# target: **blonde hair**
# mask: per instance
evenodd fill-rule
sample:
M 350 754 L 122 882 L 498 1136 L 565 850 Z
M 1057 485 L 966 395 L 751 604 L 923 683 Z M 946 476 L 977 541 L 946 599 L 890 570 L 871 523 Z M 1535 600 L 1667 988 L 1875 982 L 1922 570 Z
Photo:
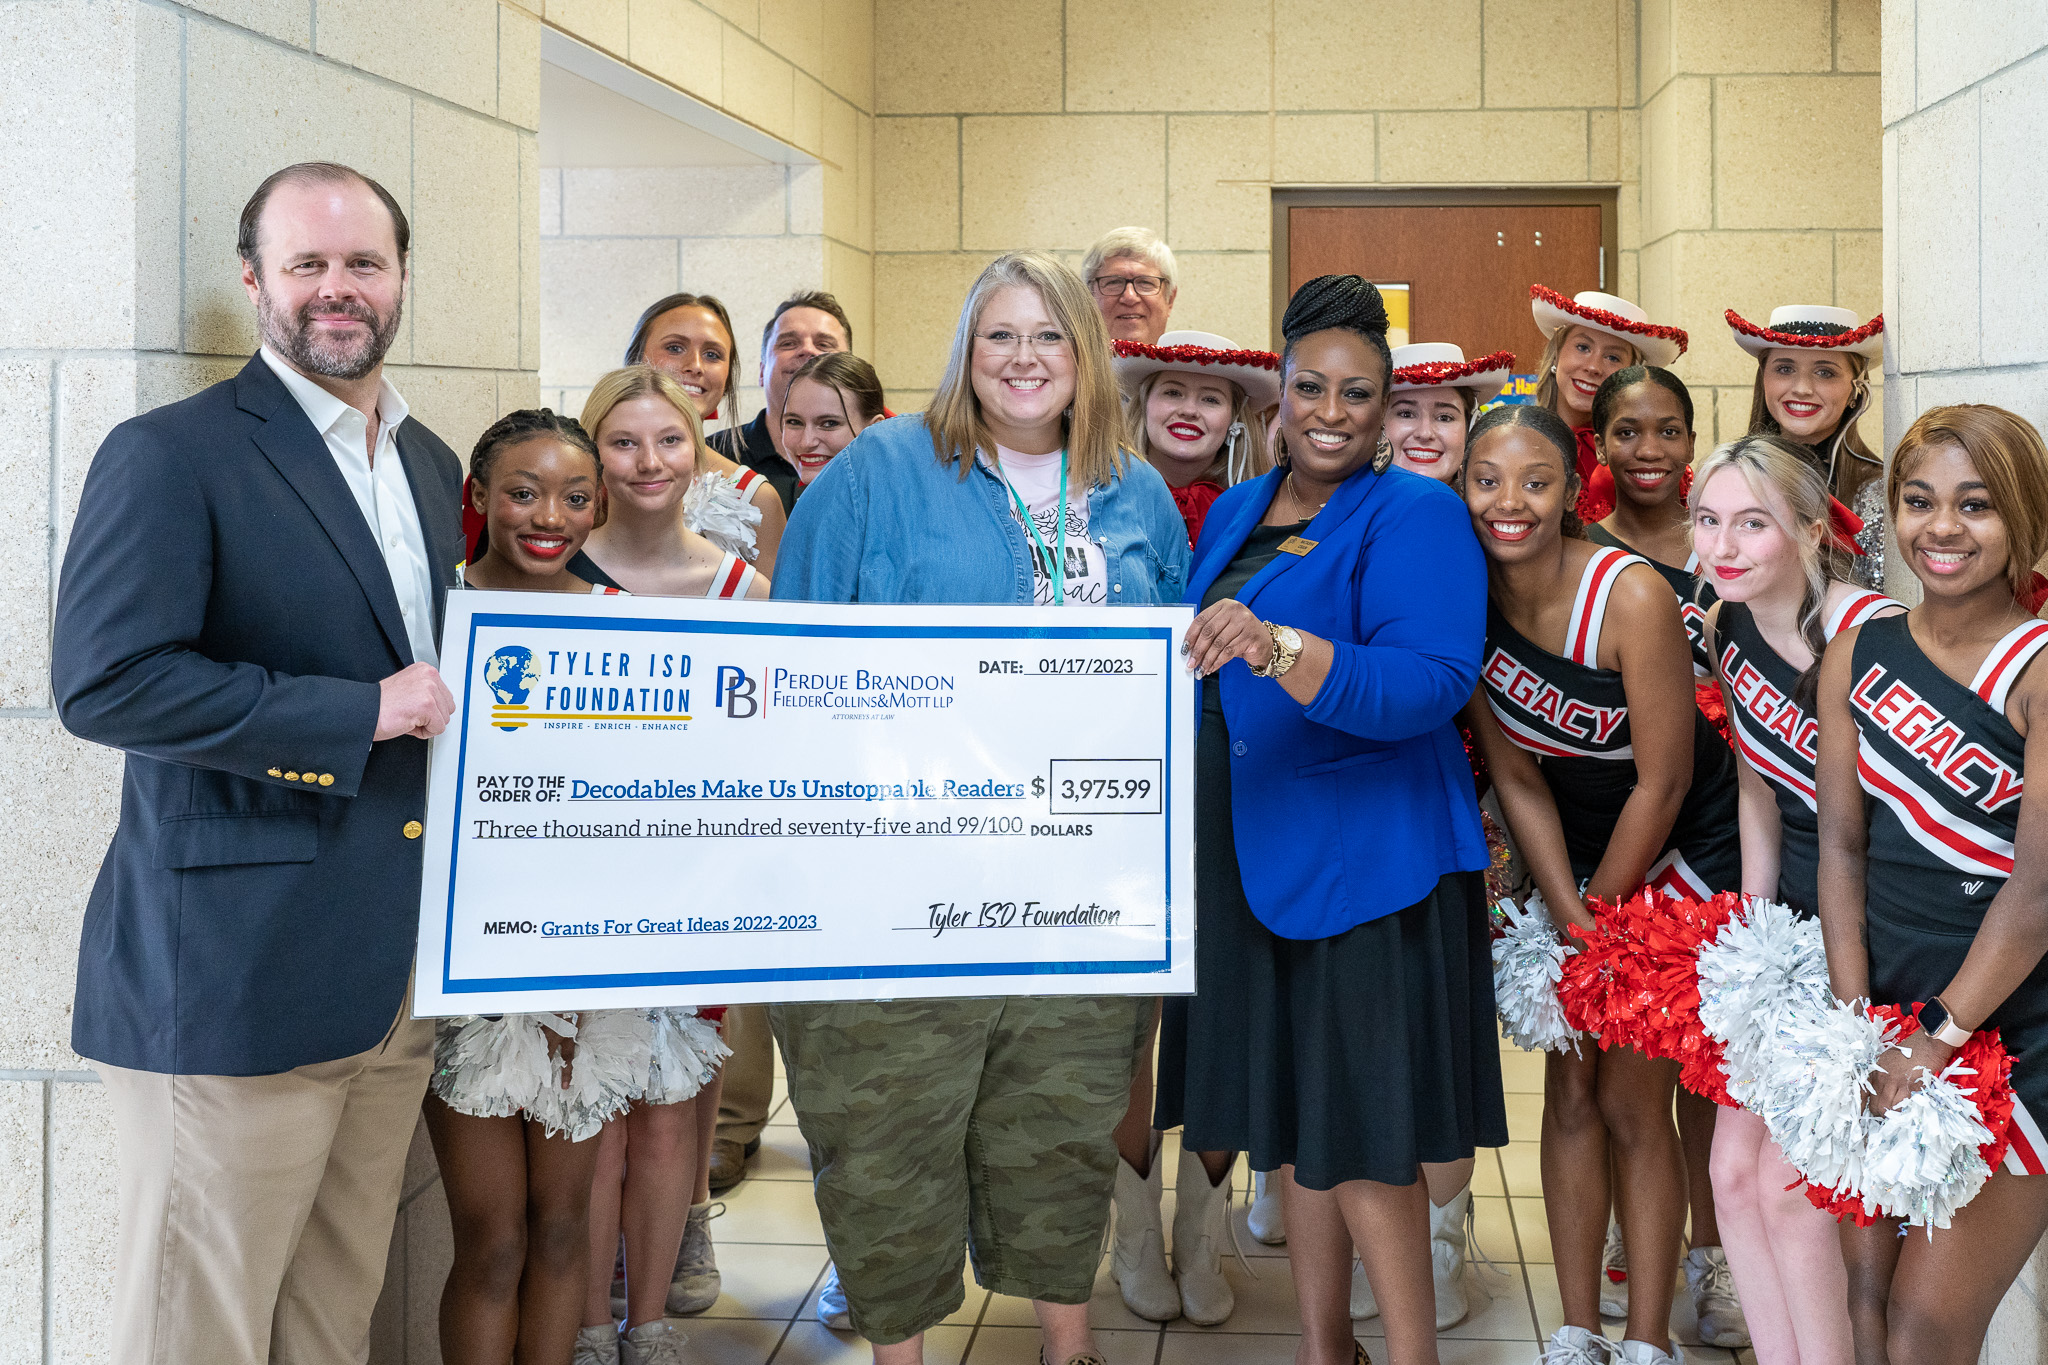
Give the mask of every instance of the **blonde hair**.
M 701 418 L 686 392 L 677 381 L 665 373 L 645 364 L 635 364 L 611 371 L 598 380 L 590 392 L 581 411 L 580 424 L 594 443 L 599 440 L 599 428 L 612 411 L 622 403 L 649 396 L 660 397 L 677 410 L 690 434 L 692 443 L 693 465 L 701 461 L 706 448 Z
M 1693 489 L 1702 491 L 1716 474 L 1730 469 L 1741 473 L 1754 495 L 1782 506 L 1789 515 L 1788 531 L 1799 556 L 1806 585 L 1797 619 L 1800 633 L 1815 661 L 1801 676 L 1793 697 L 1801 706 L 1812 709 L 1820 661 L 1826 649 L 1825 615 L 1830 584 L 1851 581 L 1852 554 L 1830 536 L 1829 492 L 1820 473 L 1796 443 L 1776 435 L 1750 435 L 1715 448 L 1695 470 Z
M 1237 478 L 1231 478 L 1232 450 L 1228 436 L 1210 464 L 1195 477 L 1228 486 L 1263 474 L 1274 466 L 1264 427 L 1242 386 L 1226 380 L 1233 395 L 1231 420 L 1244 428 L 1238 439 L 1243 449 L 1234 462 L 1242 474 Z M 1163 370 L 1150 373 L 1139 383 L 1126 410 L 1129 444 L 1134 453 L 1148 464 L 1155 463 L 1147 432 L 1146 408 L 1157 383 L 1170 374 L 1189 377 L 1190 372 Z
M 1986 487 L 1990 501 L 2004 523 L 2010 553 L 2005 573 L 2017 599 L 2028 586 L 2035 566 L 2048 551 L 2048 451 L 2038 430 L 2023 417 L 1993 405 L 1963 404 L 1930 408 L 1913 422 L 1894 451 L 1886 490 L 1888 510 L 1896 523 L 1905 478 L 1917 457 L 1938 446 L 1955 445 L 1963 450 Z
M 1566 323 L 1556 328 L 1550 335 L 1538 367 L 1539 381 L 1534 405 L 1556 412 L 1558 389 L 1556 367 L 1567 339 L 1573 330 L 1584 329 L 1621 346 L 1630 355 L 1622 368 L 1645 363 L 1641 351 L 1625 339 L 1581 323 Z
M 996 442 L 984 419 L 971 377 L 975 335 L 990 297 L 999 289 L 1016 285 L 1036 290 L 1072 350 L 1076 390 L 1064 420 L 1069 469 L 1083 488 L 1105 486 L 1124 472 L 1123 414 L 1105 325 L 1086 287 L 1070 268 L 1042 252 L 1026 251 L 1001 255 L 986 267 L 965 298 L 944 373 L 925 414 L 938 460 L 957 465 L 964 481 L 978 450 L 993 455 Z
M 1867 367 L 1864 357 L 1852 351 L 1833 352 L 1847 362 L 1852 374 L 1852 397 L 1823 453 L 1827 466 L 1822 472 L 1832 485 L 1829 491 L 1834 494 L 1838 489 L 1845 500 L 1853 495 L 1867 479 L 1855 479 L 1846 487 L 1841 487 L 1835 457 L 1840 450 L 1846 449 L 1855 457 L 1873 466 L 1882 463 L 1863 440 L 1857 428 L 1859 420 L 1868 406 L 1870 390 L 1865 375 Z M 1758 359 L 1747 431 L 1754 435 L 1783 436 L 1782 428 L 1770 411 L 1765 395 L 1764 378 L 1772 351 L 1767 349 Z

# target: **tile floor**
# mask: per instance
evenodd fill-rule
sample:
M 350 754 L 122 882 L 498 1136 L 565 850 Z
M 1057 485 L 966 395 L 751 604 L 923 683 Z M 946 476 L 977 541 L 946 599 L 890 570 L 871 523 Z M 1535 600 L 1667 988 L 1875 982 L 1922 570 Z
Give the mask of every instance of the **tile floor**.
M 726 1212 L 712 1224 L 725 1291 L 710 1311 L 677 1324 L 689 1335 L 686 1358 L 709 1365 L 866 1365 L 870 1352 L 858 1337 L 826 1330 L 813 1317 L 813 1300 L 827 1260 L 820 1223 L 810 1191 L 807 1152 L 777 1075 L 776 1105 L 749 1179 L 725 1197 Z M 1541 1202 L 1536 1140 L 1541 1110 L 1541 1058 L 1504 1045 L 1503 1062 L 1512 1143 L 1498 1151 L 1482 1150 L 1474 1184 L 1478 1240 L 1499 1271 L 1474 1266 L 1475 1310 L 1468 1320 L 1444 1334 L 1440 1348 L 1443 1365 L 1529 1365 L 1561 1320 Z M 1239 1237 L 1255 1276 L 1233 1261 L 1225 1262 L 1237 1293 L 1237 1309 L 1230 1321 L 1217 1329 L 1145 1322 L 1126 1311 L 1105 1268 L 1098 1277 L 1092 1317 L 1108 1365 L 1287 1365 L 1295 1353 L 1295 1307 L 1285 1247 L 1264 1247 L 1244 1232 L 1242 1200 L 1234 1210 Z M 926 1335 L 929 1365 L 1036 1365 L 1038 1339 L 1028 1301 L 985 1293 L 969 1277 L 963 1309 Z M 1688 1345 L 1685 1356 L 1696 1365 L 1754 1364 L 1752 1354 Z M 1690 1310 L 1681 1291 L 1673 1315 L 1672 1334 L 1683 1343 L 1693 1336 Z M 1376 1360 L 1385 1361 L 1377 1319 L 1358 1324 L 1359 1337 Z M 1162 1157 L 1169 1184 L 1177 1165 L 1177 1135 L 1169 1135 Z M 1173 1192 L 1167 1189 L 1165 1218 L 1171 1223 Z

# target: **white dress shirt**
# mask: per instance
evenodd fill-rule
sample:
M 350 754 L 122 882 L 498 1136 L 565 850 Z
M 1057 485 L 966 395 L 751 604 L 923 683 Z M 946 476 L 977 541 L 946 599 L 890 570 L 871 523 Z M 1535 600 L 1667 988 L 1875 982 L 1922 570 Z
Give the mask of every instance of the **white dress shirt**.
M 265 346 L 260 355 L 287 388 L 321 436 L 349 488 L 384 559 L 403 618 L 414 661 L 439 664 L 433 612 L 433 578 L 417 509 L 395 440 L 396 430 L 409 414 L 408 405 L 387 379 L 381 380 L 378 402 L 379 429 L 373 461 L 366 452 L 367 419 L 362 413 L 289 366 Z

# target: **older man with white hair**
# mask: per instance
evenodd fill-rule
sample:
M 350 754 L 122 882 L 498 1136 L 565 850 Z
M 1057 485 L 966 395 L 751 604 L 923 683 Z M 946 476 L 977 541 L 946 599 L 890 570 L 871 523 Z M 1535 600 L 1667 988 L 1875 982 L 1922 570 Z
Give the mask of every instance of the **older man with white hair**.
M 1102 314 L 1111 339 L 1155 345 L 1165 330 L 1177 292 L 1176 262 L 1171 248 L 1155 233 L 1143 227 L 1127 226 L 1112 230 L 1090 247 L 1081 272 Z

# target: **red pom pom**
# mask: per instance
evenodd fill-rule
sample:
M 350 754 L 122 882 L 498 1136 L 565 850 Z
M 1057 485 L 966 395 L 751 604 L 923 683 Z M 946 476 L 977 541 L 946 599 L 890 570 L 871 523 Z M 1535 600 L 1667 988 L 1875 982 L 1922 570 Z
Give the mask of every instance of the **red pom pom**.
M 1627 1045 L 1651 1057 L 1677 1060 L 1688 1087 L 1726 1104 L 1728 1100 L 1721 1071 L 1721 1047 L 1700 1027 L 1697 964 L 1700 947 L 1711 942 L 1740 906 L 1740 897 L 1731 892 L 1701 900 L 1674 898 L 1647 887 L 1619 905 L 1588 901 L 1597 921 L 1592 935 L 1570 929 L 1585 945 L 1566 961 L 1558 995 L 1567 1020 L 1574 1028 L 1596 1035 L 1602 1048 Z
M 2010 1143 L 2015 1096 L 2011 1084 L 2011 1060 L 1995 1028 L 1975 1031 L 1956 1053 L 1951 1062 L 1971 1069 L 1975 1075 L 1957 1078 L 1957 1084 L 1971 1092 L 1971 1097 L 1987 1130 L 1993 1135 L 1990 1141 L 1979 1148 L 1979 1154 L 1995 1175 L 2005 1161 Z M 1860 1200 L 1833 1189 L 1823 1189 L 1808 1182 L 1803 1191 L 1811 1204 L 1839 1219 L 1849 1217 L 1860 1227 L 1870 1227 L 1876 1217 L 1864 1213 Z M 1869 1008 L 1872 1018 L 1903 1022 L 1902 1037 L 1917 1028 L 1922 1003 L 1908 1006 L 1876 1006 Z
M 1731 748 L 1735 747 L 1725 703 L 1725 698 L 1718 684 L 1710 680 L 1696 683 L 1696 704 L 1701 713 L 1707 717 Z

